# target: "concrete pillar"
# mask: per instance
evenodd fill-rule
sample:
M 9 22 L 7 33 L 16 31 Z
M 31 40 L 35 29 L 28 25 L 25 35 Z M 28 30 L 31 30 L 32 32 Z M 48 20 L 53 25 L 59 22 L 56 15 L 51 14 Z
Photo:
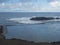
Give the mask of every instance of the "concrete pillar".
M 0 25 L 0 40 L 6 39 L 5 38 L 5 37 L 3 33 L 4 33 L 4 25 Z

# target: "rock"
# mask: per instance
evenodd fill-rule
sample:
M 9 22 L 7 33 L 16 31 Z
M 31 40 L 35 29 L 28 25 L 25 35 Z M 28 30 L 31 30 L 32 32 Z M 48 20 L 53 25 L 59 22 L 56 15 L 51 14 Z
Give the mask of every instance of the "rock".
M 35 21 L 44 20 L 52 20 L 56 18 L 50 17 L 33 17 L 29 20 L 37 20 Z M 57 19 L 58 19 L 58 18 L 57 17 Z

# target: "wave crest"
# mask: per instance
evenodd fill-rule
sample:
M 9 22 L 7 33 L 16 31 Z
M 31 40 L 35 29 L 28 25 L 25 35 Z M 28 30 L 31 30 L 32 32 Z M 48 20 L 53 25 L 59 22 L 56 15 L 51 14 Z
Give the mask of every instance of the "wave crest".
M 37 24 L 49 22 L 54 21 L 60 21 L 60 19 L 51 20 L 39 21 L 35 21 L 31 20 L 30 21 L 31 17 L 23 17 L 19 18 L 11 18 L 7 20 L 11 21 L 24 24 Z M 56 17 L 55 16 L 55 18 L 56 18 Z

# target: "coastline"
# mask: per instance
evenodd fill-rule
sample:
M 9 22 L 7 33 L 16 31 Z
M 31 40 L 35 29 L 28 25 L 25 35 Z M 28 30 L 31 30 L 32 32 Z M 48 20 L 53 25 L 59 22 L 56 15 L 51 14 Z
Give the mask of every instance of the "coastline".
M 0 45 L 60 45 L 60 41 L 56 42 L 49 42 L 51 43 L 45 42 L 37 42 L 36 44 L 36 42 L 24 40 L 20 39 L 13 38 L 11 39 L 0 39 Z

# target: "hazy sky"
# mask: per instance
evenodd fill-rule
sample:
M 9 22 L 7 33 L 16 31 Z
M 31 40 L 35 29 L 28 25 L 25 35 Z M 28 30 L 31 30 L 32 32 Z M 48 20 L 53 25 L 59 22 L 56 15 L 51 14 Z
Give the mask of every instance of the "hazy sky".
M 0 12 L 60 12 L 60 0 L 0 0 Z

